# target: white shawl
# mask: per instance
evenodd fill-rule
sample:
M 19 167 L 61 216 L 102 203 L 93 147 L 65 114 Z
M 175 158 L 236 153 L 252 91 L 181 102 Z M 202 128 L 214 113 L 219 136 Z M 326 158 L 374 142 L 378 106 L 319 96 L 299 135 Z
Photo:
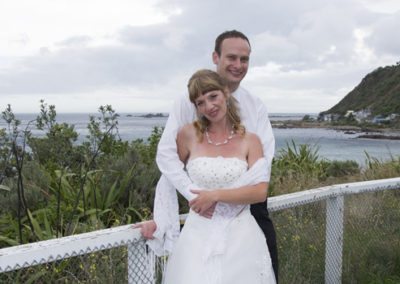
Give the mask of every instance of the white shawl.
M 180 231 L 179 214 L 179 209 L 177 195 L 176 191 L 164 176 L 162 176 L 156 188 L 154 207 L 154 220 L 157 225 L 157 229 L 152 240 L 146 242 L 156 255 L 161 256 L 171 253 L 174 245 L 179 236 Z M 218 202 L 215 211 L 211 220 L 213 221 L 213 228 L 210 234 L 207 250 L 205 256 L 209 257 L 213 255 L 220 254 L 225 251 L 226 229 L 233 218 L 239 214 L 247 205 L 233 204 Z M 263 182 L 269 182 L 268 172 L 267 174 L 268 164 L 266 158 L 260 158 L 256 163 L 236 180 L 230 187 L 236 188 L 248 185 L 254 185 Z

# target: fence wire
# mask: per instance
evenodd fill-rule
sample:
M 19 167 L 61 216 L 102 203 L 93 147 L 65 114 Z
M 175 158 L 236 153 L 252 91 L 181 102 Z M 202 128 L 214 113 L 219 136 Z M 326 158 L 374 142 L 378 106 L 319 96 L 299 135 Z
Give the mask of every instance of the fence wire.
M 97 252 L 90 253 L 57 261 L 25 268 L 0 274 L 0 283 L 127 283 L 127 251 L 126 247 L 118 247 Z
M 277 234 L 279 262 L 279 278 L 281 284 L 292 283 L 400 283 L 400 190 L 386 190 L 388 191 L 372 192 L 345 196 L 343 206 L 338 202 L 327 205 L 327 201 L 323 200 L 277 211 L 271 213 Z M 166 258 L 155 258 L 149 261 L 148 250 L 142 240 L 124 246 L 100 251 L 45 264 L 34 266 L 0 274 L 0 283 L 160 283 Z M 339 273 L 341 279 L 326 280 L 326 270 Z M 326 254 L 330 252 L 335 257 L 340 256 L 340 265 L 334 262 L 326 262 Z M 326 214 L 328 207 L 336 209 L 334 214 Z M 336 224 L 341 221 L 340 210 L 342 210 L 343 224 Z
M 400 190 L 385 191 L 365 193 L 357 195 L 346 196 L 345 204 L 343 266 L 342 283 L 400 283 Z
M 325 240 L 325 202 L 322 201 L 273 212 L 271 215 L 276 230 L 278 250 L 279 266 L 279 279 L 280 283 L 324 283 L 324 262 Z
M 86 254 L 61 260 L 33 266 L 0 274 L 0 283 L 103 283 L 124 283 L 157 284 L 161 283 L 163 269 L 166 261 L 166 257 L 154 257 L 149 249 L 145 244 L 145 240 L 141 240 L 128 245 Z
M 387 190 L 389 191 L 371 192 L 353 195 L 346 195 L 344 199 L 343 226 L 337 222 L 339 216 L 326 215 L 327 201 L 320 201 L 273 212 L 271 216 L 276 228 L 279 260 L 279 283 L 400 283 L 400 190 Z M 340 257 L 339 264 L 329 261 L 327 267 L 325 258 L 328 251 L 332 252 L 331 257 Z M 336 236 L 343 238 L 343 248 L 338 245 L 328 246 L 336 243 L 327 240 Z M 337 272 L 342 279 L 325 279 L 326 271 Z M 337 206 L 334 215 L 338 214 L 341 208 L 338 203 L 332 203 L 331 207 Z M 327 231 L 327 223 L 331 223 L 331 227 Z

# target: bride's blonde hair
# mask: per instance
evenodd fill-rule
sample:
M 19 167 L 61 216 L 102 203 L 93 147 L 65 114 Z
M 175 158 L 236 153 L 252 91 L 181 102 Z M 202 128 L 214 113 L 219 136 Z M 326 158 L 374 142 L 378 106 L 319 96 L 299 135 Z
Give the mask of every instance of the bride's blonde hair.
M 245 131 L 245 127 L 241 123 L 240 112 L 237 100 L 233 96 L 229 94 L 228 84 L 226 80 L 222 78 L 219 74 L 211 70 L 206 69 L 202 69 L 194 73 L 189 80 L 188 85 L 189 97 L 191 102 L 197 107 L 195 102 L 197 98 L 204 94 L 208 92 L 217 90 L 222 91 L 227 99 L 227 117 L 229 122 L 230 122 L 235 133 L 242 135 L 244 135 Z M 210 122 L 206 117 L 201 115 L 197 111 L 197 119 L 194 123 L 195 128 L 198 136 L 201 141 L 203 139 L 203 135 Z

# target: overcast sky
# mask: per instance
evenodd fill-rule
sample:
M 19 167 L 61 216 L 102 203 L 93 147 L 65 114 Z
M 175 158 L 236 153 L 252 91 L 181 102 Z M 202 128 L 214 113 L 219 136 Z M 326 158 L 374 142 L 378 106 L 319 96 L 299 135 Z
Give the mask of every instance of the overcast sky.
M 117 112 L 168 112 L 175 98 L 185 93 L 187 80 L 195 70 L 202 68 L 214 68 L 211 58 L 215 37 L 225 30 L 236 29 L 248 35 L 252 45 L 250 69 L 242 85 L 265 102 L 270 113 L 285 112 L 317 113 L 328 109 L 338 102 L 360 82 L 365 75 L 380 66 L 393 65 L 400 61 L 400 0 L 279 0 L 251 0 L 243 1 L 221 0 L 39 0 L 0 0 L 0 112 L 10 103 L 15 113 L 39 111 L 39 99 L 45 99 L 48 104 L 55 104 L 57 112 L 96 112 L 100 105 L 111 104 Z

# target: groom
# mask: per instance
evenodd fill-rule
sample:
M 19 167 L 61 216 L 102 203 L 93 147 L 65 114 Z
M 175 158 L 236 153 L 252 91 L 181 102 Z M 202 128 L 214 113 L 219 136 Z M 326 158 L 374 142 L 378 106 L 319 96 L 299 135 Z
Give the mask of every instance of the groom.
M 238 100 L 243 123 L 247 130 L 258 135 L 263 145 L 264 155 L 268 162 L 269 166 L 266 170 L 270 176 L 272 159 L 274 154 L 275 142 L 266 107 L 259 98 L 253 96 L 239 85 L 248 71 L 251 48 L 248 38 L 242 33 L 235 30 L 224 32 L 217 37 L 215 43 L 215 49 L 212 55 L 213 62 L 216 66 L 216 70 L 219 75 L 228 81 L 230 91 L 234 97 Z M 176 136 L 178 131 L 183 125 L 193 122 L 196 118 L 196 111 L 189 99 L 187 94 L 175 102 L 174 106 L 170 114 L 158 146 L 156 161 L 159 168 L 165 178 L 161 178 L 159 183 L 164 183 L 162 187 L 175 187 L 189 202 L 196 196 L 192 191 L 200 188 L 193 184 L 184 171 L 184 166 L 177 155 Z M 255 219 L 266 236 L 268 246 L 276 278 L 278 278 L 278 264 L 276 240 L 274 227 L 268 215 L 267 204 L 267 200 L 265 202 L 251 205 L 251 212 Z M 156 224 L 154 222 L 141 225 L 143 237 L 152 238 L 153 234 L 156 229 Z M 199 214 L 211 218 L 215 205 L 207 211 Z

